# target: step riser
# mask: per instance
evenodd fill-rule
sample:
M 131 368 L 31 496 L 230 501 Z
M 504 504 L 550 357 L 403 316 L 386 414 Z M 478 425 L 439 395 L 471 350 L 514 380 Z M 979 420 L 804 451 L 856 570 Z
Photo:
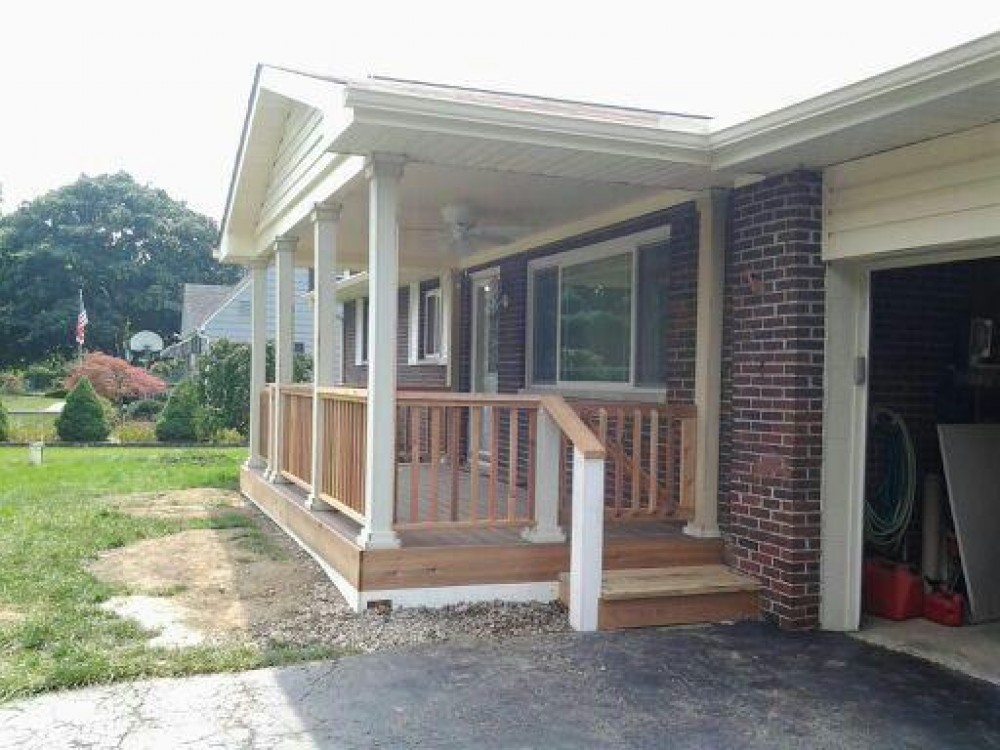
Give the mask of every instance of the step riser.
M 599 605 L 598 624 L 600 630 L 613 630 L 631 628 L 708 623 L 758 619 L 758 593 L 741 591 L 720 593 L 609 601 L 602 600 Z
M 664 568 L 713 564 L 720 564 L 723 560 L 723 550 L 721 542 L 705 540 L 685 540 L 681 542 L 664 542 L 660 540 L 637 543 L 633 541 L 623 543 L 616 541 L 604 543 L 603 568 L 607 570 L 621 570 L 635 568 Z

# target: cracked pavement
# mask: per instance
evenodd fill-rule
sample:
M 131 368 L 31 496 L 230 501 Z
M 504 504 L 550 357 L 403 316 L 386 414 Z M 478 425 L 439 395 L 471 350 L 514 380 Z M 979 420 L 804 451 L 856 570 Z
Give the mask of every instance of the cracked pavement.
M 501 643 L 447 643 L 401 652 L 343 658 L 336 661 L 234 674 L 142 681 L 46 695 L 0 706 L 0 748 L 207 748 L 634 748 L 1000 748 L 1000 689 L 904 655 L 885 651 L 833 633 L 787 634 L 760 623 L 692 629 L 650 630 L 583 636 L 573 634 L 535 637 Z

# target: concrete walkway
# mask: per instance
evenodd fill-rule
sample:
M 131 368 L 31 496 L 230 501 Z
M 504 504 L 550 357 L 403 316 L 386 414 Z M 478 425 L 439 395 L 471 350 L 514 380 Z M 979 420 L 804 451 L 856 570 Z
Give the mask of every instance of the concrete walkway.
M 834 634 L 788 635 L 761 624 L 700 629 L 538 637 L 505 644 L 441 645 L 403 653 L 353 657 L 334 662 L 232 675 L 151 681 L 45 696 L 0 708 L 0 748 L 314 748 L 812 748 L 1000 748 L 1000 688 Z

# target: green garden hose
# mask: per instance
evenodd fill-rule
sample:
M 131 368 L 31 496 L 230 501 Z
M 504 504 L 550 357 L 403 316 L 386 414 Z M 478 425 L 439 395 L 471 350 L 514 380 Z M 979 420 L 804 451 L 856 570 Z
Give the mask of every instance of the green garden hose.
M 885 408 L 879 407 L 873 411 L 871 434 L 873 442 L 878 441 L 883 447 L 883 469 L 879 484 L 865 499 L 865 537 L 867 542 L 881 552 L 889 554 L 898 553 L 911 520 L 916 500 L 916 457 L 913 443 L 904 420 L 897 413 Z

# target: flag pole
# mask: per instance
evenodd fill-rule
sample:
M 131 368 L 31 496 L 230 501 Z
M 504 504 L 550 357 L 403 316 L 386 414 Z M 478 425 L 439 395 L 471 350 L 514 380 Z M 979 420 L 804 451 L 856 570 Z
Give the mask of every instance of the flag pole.
M 80 335 L 80 318 L 78 315 L 77 330 L 78 356 L 79 362 L 82 366 L 83 358 L 83 336 Z M 84 305 L 82 291 L 82 286 L 79 290 L 79 309 L 81 312 L 85 310 Z

